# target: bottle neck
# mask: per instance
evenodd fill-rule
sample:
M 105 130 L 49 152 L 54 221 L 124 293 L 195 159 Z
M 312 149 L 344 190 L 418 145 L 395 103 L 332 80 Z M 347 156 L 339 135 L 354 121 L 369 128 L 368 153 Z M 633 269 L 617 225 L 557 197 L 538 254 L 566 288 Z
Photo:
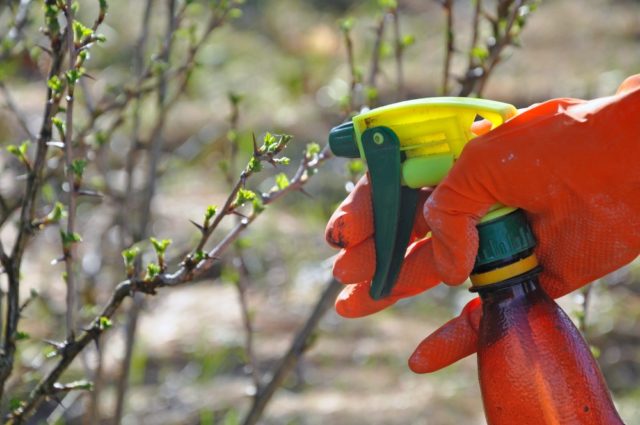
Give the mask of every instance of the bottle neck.
M 515 285 L 539 273 L 540 267 L 534 252 L 535 240 L 523 211 L 515 209 L 477 225 L 479 240 L 479 246 L 475 264 L 470 277 L 473 286 L 472 291 L 477 291 L 481 288 L 489 286 L 496 288 Z
M 511 299 L 520 298 L 542 290 L 538 279 L 539 271 L 527 274 L 527 276 L 523 276 L 518 279 L 512 279 L 509 281 L 498 284 L 474 287 L 474 291 L 476 291 L 485 304 L 489 302 L 500 302 Z

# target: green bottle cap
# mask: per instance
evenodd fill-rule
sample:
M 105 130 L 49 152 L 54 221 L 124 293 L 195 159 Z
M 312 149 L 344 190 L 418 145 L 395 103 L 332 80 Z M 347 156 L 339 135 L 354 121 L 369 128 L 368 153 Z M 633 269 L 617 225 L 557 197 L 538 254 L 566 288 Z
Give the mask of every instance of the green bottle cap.
M 329 145 L 333 154 L 339 157 L 354 158 L 359 158 L 360 154 L 356 140 L 353 122 L 349 121 L 333 128 L 329 134 Z
M 477 227 L 479 234 L 479 248 L 474 269 L 487 264 L 510 259 L 531 249 L 536 246 L 536 241 L 523 211 L 518 209 L 507 214 L 485 222 L 480 223 Z

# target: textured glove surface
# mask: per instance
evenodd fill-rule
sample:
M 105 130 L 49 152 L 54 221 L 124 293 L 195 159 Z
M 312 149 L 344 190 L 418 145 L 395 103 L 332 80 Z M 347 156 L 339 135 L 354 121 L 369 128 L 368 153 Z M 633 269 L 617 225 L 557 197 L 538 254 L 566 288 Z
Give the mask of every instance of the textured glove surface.
M 535 252 L 544 269 L 540 277 L 541 284 L 551 297 L 559 297 L 625 265 L 640 253 L 640 97 L 640 76 L 633 76 L 626 80 L 614 96 L 587 101 L 572 99 L 555 99 L 530 107 L 500 127 L 471 141 L 449 174 L 433 192 L 423 190 L 422 214 L 416 214 L 413 236 L 397 283 L 390 297 L 376 301 L 368 297 L 369 285 L 375 270 L 375 252 L 370 188 L 367 178 L 363 178 L 330 219 L 326 233 L 328 242 L 341 250 L 334 265 L 334 276 L 346 285 L 336 302 L 336 311 L 346 317 L 359 317 L 374 313 L 394 303 L 401 298 L 418 294 L 441 282 L 456 285 L 466 280 L 473 266 L 478 247 L 477 222 L 495 202 L 525 210 L 538 242 Z M 436 371 L 476 351 L 478 325 L 480 318 L 480 303 L 477 299 L 466 305 L 461 314 L 425 339 L 410 358 L 409 365 L 416 372 Z M 486 132 L 488 127 L 481 123 L 473 127 L 476 133 Z M 430 238 L 424 238 L 428 231 L 433 232 Z

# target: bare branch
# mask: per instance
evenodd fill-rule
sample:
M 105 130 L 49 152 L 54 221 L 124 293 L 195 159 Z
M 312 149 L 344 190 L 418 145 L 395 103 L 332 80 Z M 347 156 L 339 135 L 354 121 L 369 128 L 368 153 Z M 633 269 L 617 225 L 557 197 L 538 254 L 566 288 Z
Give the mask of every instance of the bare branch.
M 453 24 L 454 24 L 453 17 L 453 0 L 443 0 L 441 4 L 444 10 L 446 19 L 445 28 L 445 47 L 446 45 L 445 53 L 443 73 L 441 91 L 442 95 L 447 95 L 449 92 L 449 81 L 451 70 L 451 63 L 453 55 L 455 51 L 455 36 Z
M 77 198 L 77 178 L 73 170 L 73 122 L 75 81 L 69 78 L 70 73 L 76 71 L 76 48 L 74 40 L 74 13 L 71 0 L 66 0 L 66 8 L 64 12 L 67 24 L 67 37 L 68 59 L 66 110 L 66 129 L 64 133 L 64 141 L 65 145 L 64 154 L 68 188 L 69 192 L 67 209 L 68 211 L 66 232 L 68 236 L 75 234 L 75 225 Z M 67 286 L 66 307 L 66 316 L 67 338 L 71 342 L 74 338 L 75 332 L 76 294 L 74 262 L 77 243 L 67 243 L 63 236 L 63 252 L 65 260 L 65 278 Z
M 3 93 L 5 100 L 7 108 L 11 111 L 16 118 L 19 124 L 22 129 L 27 135 L 29 139 L 33 144 L 37 141 L 36 137 L 31 131 L 28 126 L 26 118 L 23 112 L 19 109 L 14 100 L 9 90 L 6 86 L 3 81 L 0 81 L 0 89 Z
M 288 374 L 295 366 L 309 347 L 309 343 L 320 321 L 326 312 L 332 305 L 336 297 L 342 288 L 342 285 L 333 278 L 318 299 L 312 312 L 302 327 L 293 340 L 287 352 L 282 358 L 272 374 L 272 378 L 262 390 L 257 393 L 253 400 L 252 407 L 242 423 L 244 425 L 253 425 L 257 423 L 261 416 L 267 404 L 280 386 Z
M 124 299 L 136 292 L 142 292 L 148 294 L 155 294 L 158 289 L 164 287 L 177 287 L 190 282 L 207 273 L 213 266 L 218 259 L 256 218 L 260 215 L 254 211 L 251 215 L 237 223 L 215 247 L 211 249 L 197 265 L 191 266 L 184 263 L 173 273 L 162 273 L 149 281 L 135 278 L 124 281 L 118 284 L 106 305 L 101 312 L 82 333 L 79 337 L 72 341 L 66 341 L 59 350 L 60 360 L 39 382 L 19 408 L 12 411 L 6 418 L 7 424 L 21 424 L 32 414 L 39 405 L 53 390 L 53 386 L 79 353 L 83 351 L 89 343 L 99 337 L 110 325 L 110 320 L 121 305 Z M 274 197 L 266 197 L 263 204 L 268 205 L 294 190 L 300 190 L 310 177 L 309 170 L 315 169 L 325 160 L 330 158 L 327 147 L 317 157 L 310 160 L 303 160 L 290 186 L 274 193 Z
M 370 68 L 369 74 L 367 82 L 369 87 L 375 89 L 376 87 L 376 80 L 380 70 L 380 58 L 382 41 L 384 36 L 385 25 L 387 14 L 385 11 L 380 18 L 375 28 L 375 35 L 374 44 L 372 52 Z

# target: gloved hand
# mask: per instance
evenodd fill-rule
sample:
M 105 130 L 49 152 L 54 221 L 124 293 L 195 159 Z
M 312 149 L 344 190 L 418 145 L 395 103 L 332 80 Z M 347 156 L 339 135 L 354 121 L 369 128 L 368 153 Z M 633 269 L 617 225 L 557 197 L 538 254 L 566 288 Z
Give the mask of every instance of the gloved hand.
M 412 244 L 408 248 L 396 286 L 389 297 L 377 301 L 370 298 L 368 291 L 375 269 L 375 249 L 373 237 L 373 214 L 368 180 L 365 176 L 333 215 L 328 223 L 326 237 L 330 244 L 342 249 L 334 263 L 334 276 L 346 286 L 336 301 L 336 311 L 344 317 L 359 317 L 374 313 L 394 303 L 399 299 L 420 293 L 441 282 L 456 285 L 466 280 L 474 264 L 478 245 L 476 223 L 494 203 L 522 208 L 526 213 L 538 242 L 535 252 L 543 268 L 540 281 L 547 293 L 555 299 L 625 265 L 640 253 L 640 76 L 633 76 L 624 82 L 615 96 L 586 101 L 574 99 L 555 99 L 530 107 L 500 127 L 471 141 L 449 174 L 433 192 L 424 191 L 423 214 L 416 214 Z M 435 371 L 475 352 L 481 311 L 480 299 L 475 299 L 466 306 L 458 317 L 450 321 L 422 341 L 409 360 L 410 369 L 420 373 Z M 472 130 L 478 134 L 488 131 L 489 127 L 480 123 Z M 422 238 L 430 230 L 431 238 Z

